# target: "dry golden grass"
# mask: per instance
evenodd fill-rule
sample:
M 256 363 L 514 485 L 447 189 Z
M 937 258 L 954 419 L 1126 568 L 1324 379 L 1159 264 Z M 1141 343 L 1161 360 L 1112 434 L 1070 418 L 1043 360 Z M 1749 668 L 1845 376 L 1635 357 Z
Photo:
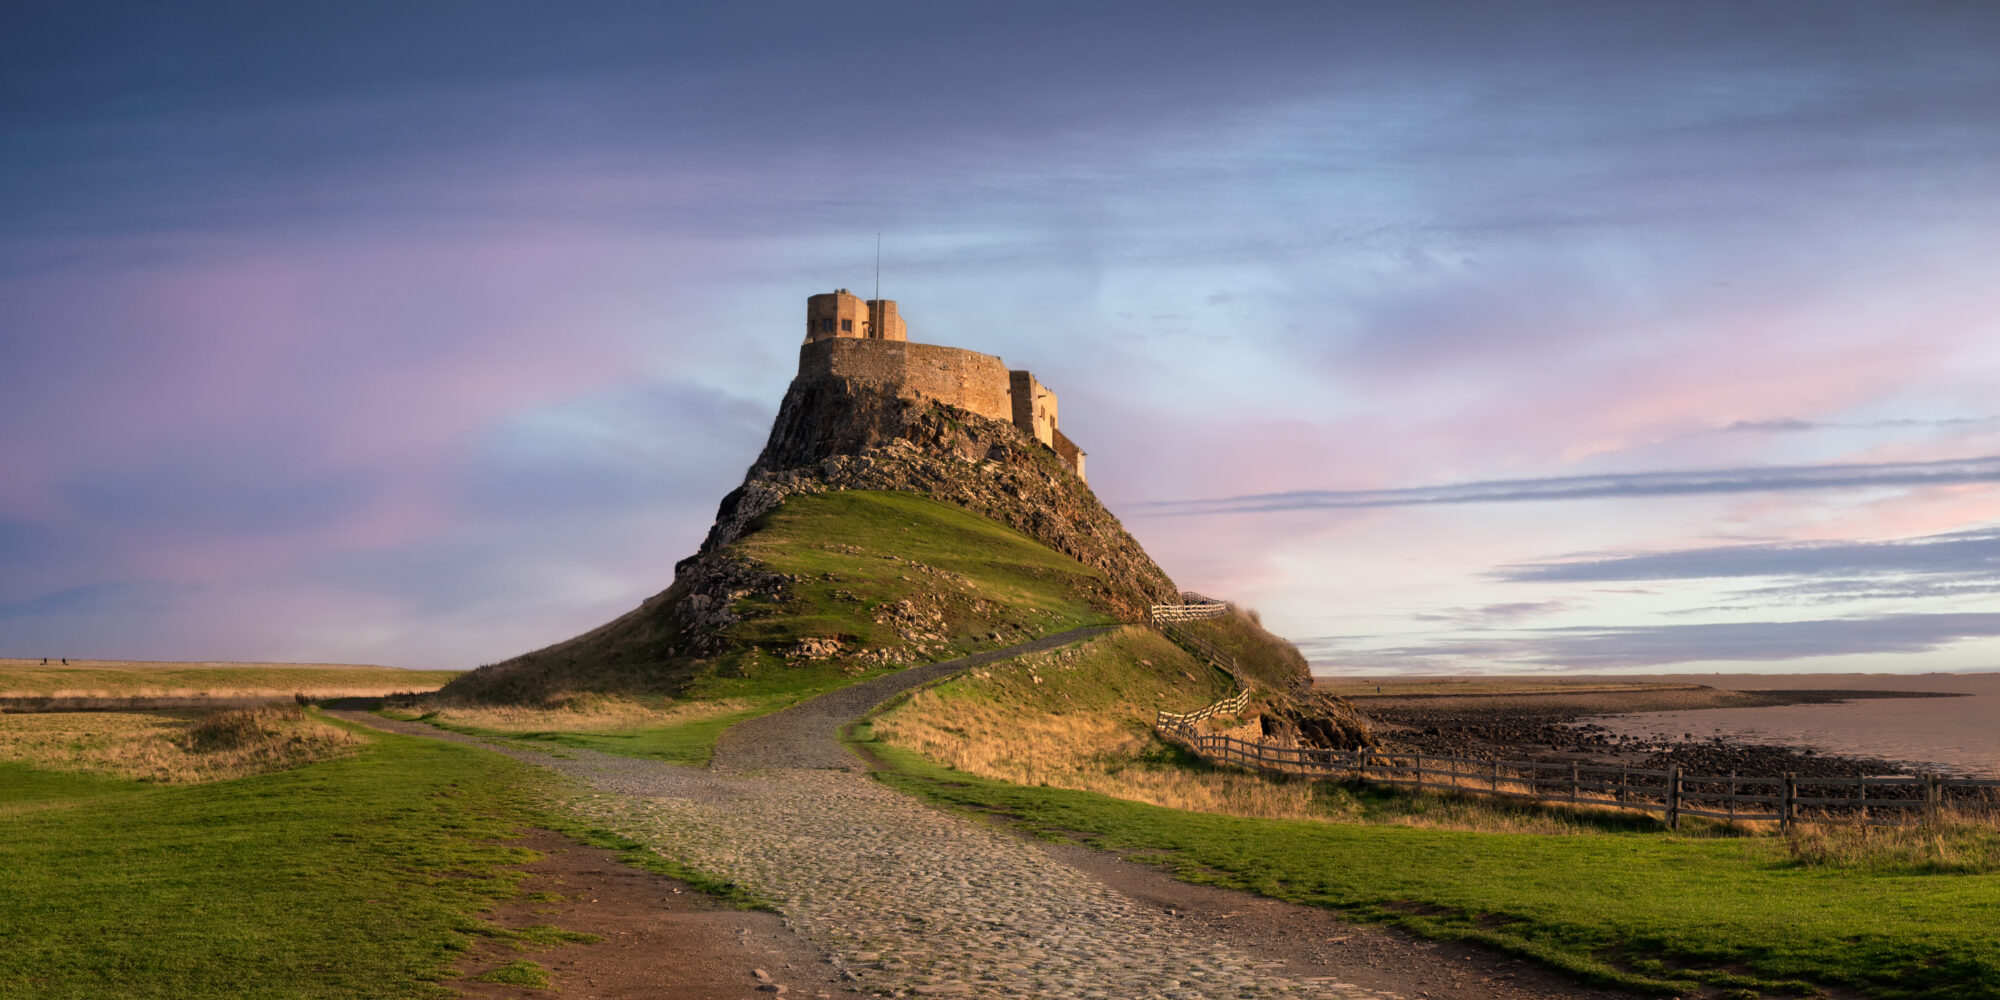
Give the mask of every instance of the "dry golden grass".
M 1989 812 L 1961 812 L 1948 810 L 1938 817 L 1921 823 L 1874 825 L 1854 820 L 1796 823 L 1784 836 L 1793 861 L 1808 867 L 1879 870 L 1907 870 L 1941 873 L 1983 874 L 2000 871 L 2000 818 Z
M 1543 807 L 1440 794 L 1366 794 L 1342 784 L 1195 765 L 1183 751 L 1162 742 L 1151 730 L 1155 709 L 1189 712 L 1221 696 L 1181 651 L 1147 629 L 1127 628 L 1068 650 L 1037 654 L 975 671 L 947 683 L 918 691 L 873 722 L 874 736 L 971 774 L 1024 784 L 1076 789 L 1183 810 L 1275 819 L 1310 819 L 1488 832 L 1575 834 L 1600 831 L 1609 811 L 1591 808 Z M 1236 717 L 1214 717 L 1205 728 L 1219 729 L 1238 724 Z M 1468 774 L 1465 785 L 1484 787 Z
M 922 691 L 875 722 L 874 734 L 890 744 L 908 748 L 968 773 L 1020 783 L 1083 790 L 1179 809 L 1268 818 L 1307 818 L 1320 815 L 1311 786 L 1302 782 L 1281 782 L 1240 772 L 1188 769 L 1158 760 L 1160 745 L 1149 729 L 1135 728 L 1130 718 L 1079 714 L 1025 716 L 1005 706 L 945 698 L 935 689 Z
M 751 708 L 752 702 L 741 699 L 689 702 L 635 699 L 616 695 L 579 694 L 547 707 L 472 704 L 434 699 L 418 700 L 415 711 L 444 724 L 510 733 L 551 732 L 603 733 L 662 727 L 733 714 Z
M 50 769 L 102 772 L 142 781 L 181 784 L 223 780 L 282 770 L 351 753 L 366 740 L 307 713 L 294 704 L 209 712 L 76 712 L 0 714 L 0 758 Z
M 45 665 L 38 659 L 0 659 L 0 697 L 80 699 L 183 698 L 232 699 L 291 696 L 299 692 L 315 698 L 378 697 L 399 692 L 434 690 L 462 672 L 405 670 L 367 665 L 84 660 L 72 658 L 66 666 L 55 658 Z

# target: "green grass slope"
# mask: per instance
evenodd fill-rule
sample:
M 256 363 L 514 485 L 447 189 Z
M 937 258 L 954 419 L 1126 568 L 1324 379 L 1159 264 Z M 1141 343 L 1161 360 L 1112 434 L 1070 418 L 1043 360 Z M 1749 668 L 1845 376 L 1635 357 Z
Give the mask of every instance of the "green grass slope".
M 443 698 L 485 702 L 552 703 L 578 691 L 691 697 L 770 696 L 839 684 L 879 668 L 945 659 L 1112 619 L 1105 575 L 994 521 L 913 493 L 881 491 L 841 491 L 789 497 L 723 551 L 745 566 L 746 579 L 783 578 L 782 587 L 747 588 L 730 596 L 730 610 L 741 618 L 720 630 L 718 649 L 696 656 L 676 622 L 675 605 L 687 596 L 678 584 L 625 616 L 582 636 L 463 676 L 443 689 Z

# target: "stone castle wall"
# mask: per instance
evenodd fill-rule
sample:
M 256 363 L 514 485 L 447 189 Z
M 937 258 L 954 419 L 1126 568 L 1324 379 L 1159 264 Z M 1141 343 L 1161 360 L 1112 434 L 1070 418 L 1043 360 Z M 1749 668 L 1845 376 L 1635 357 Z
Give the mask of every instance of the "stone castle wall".
M 801 348 L 800 377 L 836 377 L 858 384 L 890 389 L 900 395 L 912 394 L 955 406 L 991 419 L 1014 422 L 1014 406 L 1010 392 L 1011 374 L 1000 358 L 963 349 L 902 341 L 837 338 L 808 343 Z
M 1085 478 L 1085 453 L 1079 448 L 1058 429 L 1052 429 L 1053 438 L 1051 445 L 1060 460 L 1080 478 Z
M 1058 397 L 1026 370 L 1010 371 L 998 357 L 958 348 L 907 342 L 907 329 L 893 300 L 864 300 L 844 289 L 808 297 L 806 341 L 801 349 L 799 379 L 837 379 L 858 385 L 886 390 L 897 396 L 935 400 L 993 420 L 1009 422 L 1056 453 L 1064 465 L 1082 477 L 1085 454 L 1058 431 Z

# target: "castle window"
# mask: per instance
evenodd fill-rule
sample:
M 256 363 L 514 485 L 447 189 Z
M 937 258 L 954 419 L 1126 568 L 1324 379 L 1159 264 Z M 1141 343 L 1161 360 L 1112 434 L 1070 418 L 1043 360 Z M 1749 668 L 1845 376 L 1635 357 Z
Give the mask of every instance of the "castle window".
M 830 317 L 820 319 L 820 332 L 834 332 L 834 319 Z
M 853 321 L 850 319 L 842 319 L 840 322 L 840 327 L 842 332 L 852 332 L 853 328 Z

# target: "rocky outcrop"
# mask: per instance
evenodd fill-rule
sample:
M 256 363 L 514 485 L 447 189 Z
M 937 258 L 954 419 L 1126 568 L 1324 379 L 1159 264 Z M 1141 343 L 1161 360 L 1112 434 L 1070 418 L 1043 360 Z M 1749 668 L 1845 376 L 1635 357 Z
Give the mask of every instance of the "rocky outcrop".
M 1175 586 L 1082 481 L 1059 462 L 1052 451 L 1006 423 L 933 402 L 910 399 L 836 379 L 795 380 L 782 405 L 765 448 L 742 485 L 723 499 L 715 522 L 698 553 L 676 566 L 677 578 L 722 549 L 790 495 L 835 490 L 888 490 L 916 492 L 998 521 L 1106 574 L 1113 606 L 1127 620 L 1141 620 L 1148 605 L 1179 600 Z

